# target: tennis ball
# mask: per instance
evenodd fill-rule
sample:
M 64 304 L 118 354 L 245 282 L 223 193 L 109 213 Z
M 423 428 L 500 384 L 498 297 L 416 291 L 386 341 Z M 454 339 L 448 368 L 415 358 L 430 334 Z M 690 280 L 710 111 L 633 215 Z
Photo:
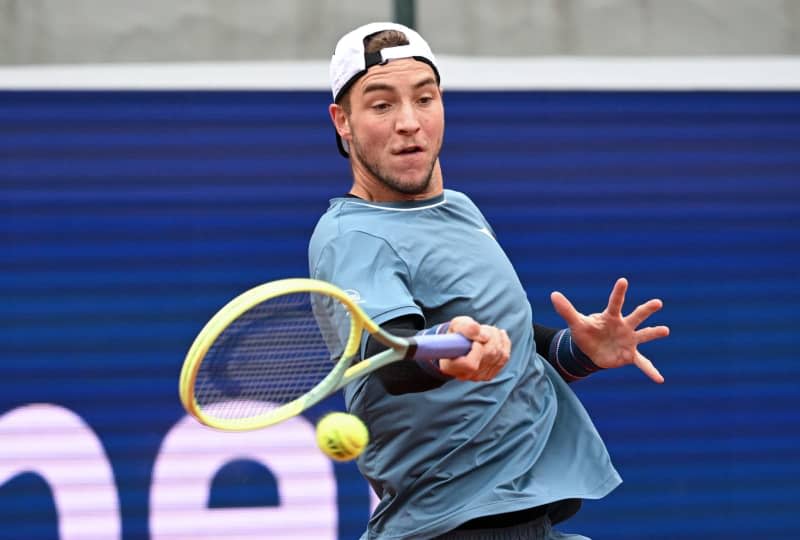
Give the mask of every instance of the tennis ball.
M 334 412 L 326 415 L 318 422 L 316 429 L 316 438 L 318 446 L 327 456 L 336 461 L 349 461 L 358 457 L 367 445 L 369 440 L 368 430 L 362 421 L 356 416 L 341 412 Z

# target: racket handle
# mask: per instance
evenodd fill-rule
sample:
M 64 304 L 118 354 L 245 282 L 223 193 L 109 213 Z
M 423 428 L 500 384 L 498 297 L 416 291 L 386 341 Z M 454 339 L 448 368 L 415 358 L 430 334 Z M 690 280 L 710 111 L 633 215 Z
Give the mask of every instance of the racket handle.
M 409 339 L 418 346 L 412 358 L 420 360 L 434 360 L 442 358 L 453 358 L 462 356 L 468 353 L 471 349 L 472 343 L 469 339 L 458 333 L 446 333 L 448 334 L 430 335 L 420 335 Z

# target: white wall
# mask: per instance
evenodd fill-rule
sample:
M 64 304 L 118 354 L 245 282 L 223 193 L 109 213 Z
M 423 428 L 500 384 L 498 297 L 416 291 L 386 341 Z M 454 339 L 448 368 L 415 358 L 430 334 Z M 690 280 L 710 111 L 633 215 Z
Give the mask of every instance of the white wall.
M 292 59 L 327 59 L 340 33 L 366 21 L 392 19 L 393 0 L 136 0 L 0 0 L 0 65 L 40 64 L 283 60 Z M 574 56 L 793 55 L 800 53 L 800 0 L 495 0 L 416 0 L 417 26 L 440 54 L 491 56 Z

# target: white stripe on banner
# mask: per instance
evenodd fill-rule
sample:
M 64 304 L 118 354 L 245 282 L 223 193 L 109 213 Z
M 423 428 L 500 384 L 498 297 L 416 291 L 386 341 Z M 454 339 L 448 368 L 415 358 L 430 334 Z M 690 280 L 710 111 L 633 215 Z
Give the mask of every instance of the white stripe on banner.
M 670 90 L 783 90 L 800 89 L 800 58 L 787 56 L 710 57 L 467 57 L 438 55 L 444 88 L 455 90 L 595 89 Z M 14 66 L 0 67 L 0 89 L 165 89 L 324 90 L 328 88 L 328 61 L 272 61 L 263 62 L 57 65 Z

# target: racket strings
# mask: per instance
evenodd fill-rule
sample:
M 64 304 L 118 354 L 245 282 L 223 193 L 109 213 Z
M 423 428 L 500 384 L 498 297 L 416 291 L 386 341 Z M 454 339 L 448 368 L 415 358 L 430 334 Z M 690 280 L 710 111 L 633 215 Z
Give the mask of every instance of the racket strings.
M 198 372 L 195 384 L 195 395 L 199 408 L 218 418 L 233 419 L 245 419 L 264 414 L 295 399 L 311 390 L 325 378 L 341 355 L 349 333 L 349 322 L 341 320 L 346 310 L 338 301 L 327 296 L 307 293 L 294 293 L 268 299 L 242 314 L 219 335 L 207 352 Z

